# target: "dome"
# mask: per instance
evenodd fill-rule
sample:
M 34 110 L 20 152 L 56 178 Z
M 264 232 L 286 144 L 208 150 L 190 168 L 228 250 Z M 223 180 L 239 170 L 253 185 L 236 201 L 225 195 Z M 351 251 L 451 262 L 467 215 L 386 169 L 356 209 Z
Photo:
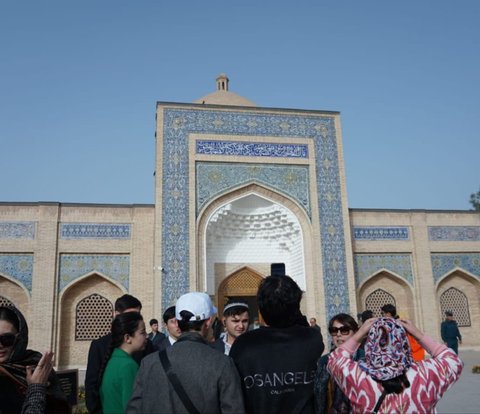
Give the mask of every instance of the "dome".
M 217 90 L 194 101 L 194 103 L 207 104 L 223 105 L 240 106 L 256 106 L 255 103 L 239 95 L 228 90 L 228 86 L 229 78 L 224 74 L 220 74 L 216 80 Z

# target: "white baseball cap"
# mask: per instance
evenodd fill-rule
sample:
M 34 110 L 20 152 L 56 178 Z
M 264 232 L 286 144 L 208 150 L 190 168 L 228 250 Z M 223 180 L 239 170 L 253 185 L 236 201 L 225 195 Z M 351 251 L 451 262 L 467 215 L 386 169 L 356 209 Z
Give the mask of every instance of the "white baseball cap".
M 181 296 L 176 303 L 176 318 L 181 321 L 180 311 L 188 311 L 194 315 L 190 319 L 190 321 L 200 321 L 205 320 L 217 313 L 217 308 L 213 306 L 213 304 L 210 298 L 206 293 L 198 292 L 191 292 Z

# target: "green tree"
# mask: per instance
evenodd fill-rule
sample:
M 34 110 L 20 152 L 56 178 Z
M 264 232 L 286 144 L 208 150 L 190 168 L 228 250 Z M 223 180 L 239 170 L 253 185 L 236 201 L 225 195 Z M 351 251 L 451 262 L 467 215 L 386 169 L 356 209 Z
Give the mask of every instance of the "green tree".
M 470 195 L 470 203 L 475 211 L 480 211 L 480 189 L 479 191 Z

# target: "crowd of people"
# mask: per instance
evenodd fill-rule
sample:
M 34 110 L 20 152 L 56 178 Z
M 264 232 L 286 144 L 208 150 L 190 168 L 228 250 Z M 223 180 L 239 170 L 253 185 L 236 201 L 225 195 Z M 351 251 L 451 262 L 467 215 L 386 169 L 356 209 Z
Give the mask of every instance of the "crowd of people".
M 164 335 L 156 318 L 149 321 L 150 333 L 141 314 L 142 306 L 138 299 L 127 294 L 116 300 L 114 317 L 109 334 L 91 342 L 85 380 L 86 405 L 89 413 L 188 413 L 233 413 L 431 413 L 448 388 L 460 377 L 463 365 L 457 354 L 461 337 L 450 311 L 442 328 L 442 338 L 446 344 L 437 342 L 404 318 L 398 316 L 395 306 L 389 304 L 382 307 L 380 317 L 375 317 L 372 311 L 363 311 L 358 322 L 350 315 L 343 313 L 334 316 L 328 323 L 330 349 L 326 354 L 323 336 L 315 318 L 308 320 L 300 311 L 302 291 L 293 279 L 286 275 L 265 277 L 258 289 L 257 302 L 260 320 L 254 315 L 246 302 L 233 299 L 226 303 L 220 317 L 208 294 L 193 291 L 182 296 L 163 313 Z M 53 366 L 52 352 L 39 353 L 28 349 L 28 328 L 24 317 L 16 308 L 2 306 L 0 310 L 0 414 L 19 413 L 29 414 L 52 413 L 67 413 L 71 410 L 60 388 Z

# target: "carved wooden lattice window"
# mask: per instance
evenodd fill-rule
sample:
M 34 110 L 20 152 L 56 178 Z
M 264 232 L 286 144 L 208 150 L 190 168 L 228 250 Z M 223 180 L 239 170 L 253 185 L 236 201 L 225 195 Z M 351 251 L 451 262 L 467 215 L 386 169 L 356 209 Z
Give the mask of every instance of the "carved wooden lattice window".
M 14 303 L 12 302 L 8 299 L 2 296 L 0 296 L 0 306 L 15 307 Z
M 454 318 L 457 322 L 458 326 L 471 326 L 471 322 L 470 318 L 468 300 L 465 294 L 459 290 L 452 287 L 443 292 L 440 298 L 440 306 L 442 314 L 442 318 L 443 320 L 446 311 L 453 311 Z
M 365 301 L 365 309 L 372 311 L 375 317 L 381 317 L 381 307 L 387 304 L 391 304 L 396 306 L 396 302 L 394 297 L 387 292 L 381 289 L 377 289 L 368 296 Z
M 93 340 L 105 335 L 110 332 L 113 312 L 113 305 L 108 299 L 98 294 L 93 294 L 84 298 L 77 304 L 76 311 L 75 340 L 80 341 L 88 341 Z

